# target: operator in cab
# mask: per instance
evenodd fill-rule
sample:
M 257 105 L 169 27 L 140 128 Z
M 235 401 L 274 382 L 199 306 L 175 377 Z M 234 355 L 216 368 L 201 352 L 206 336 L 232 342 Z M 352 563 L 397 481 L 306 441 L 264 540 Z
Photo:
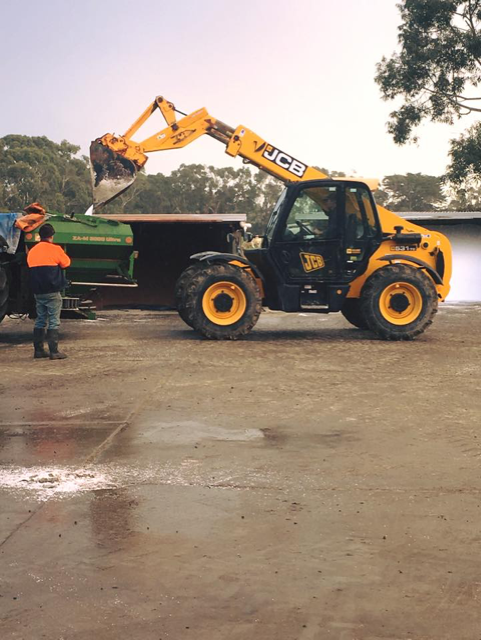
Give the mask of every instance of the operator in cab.
M 319 220 L 313 225 L 312 229 L 315 236 L 327 238 L 333 233 L 333 221 L 331 221 L 331 215 L 336 212 L 337 202 L 337 197 L 335 192 L 330 192 L 324 199 L 321 205 L 326 218 L 325 220 Z
M 71 260 L 60 246 L 53 243 L 55 228 L 48 223 L 42 226 L 39 231 L 40 241 L 28 252 L 27 261 L 29 267 L 30 283 L 35 298 L 37 316 L 33 332 L 34 358 L 49 358 L 53 360 L 66 359 L 66 355 L 58 351 L 60 318 L 62 303 L 61 291 L 67 287 L 67 281 L 63 270 L 71 265 Z M 46 338 L 50 353 L 46 352 L 44 344 Z

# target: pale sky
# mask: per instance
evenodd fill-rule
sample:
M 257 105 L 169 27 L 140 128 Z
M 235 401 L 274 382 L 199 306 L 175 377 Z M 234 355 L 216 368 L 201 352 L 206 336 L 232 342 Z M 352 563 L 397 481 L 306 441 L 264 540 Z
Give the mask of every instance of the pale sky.
M 0 137 L 7 134 L 44 135 L 57 142 L 67 139 L 88 154 L 89 142 L 107 132 L 122 134 L 156 96 L 161 94 L 187 114 L 205 106 L 213 116 L 234 127 L 242 124 L 303 162 L 366 177 L 381 177 L 395 173 L 419 172 L 440 176 L 446 168 L 449 142 L 471 123 L 466 118 L 454 126 L 426 124 L 421 127 L 418 146 L 396 147 L 386 130 L 386 121 L 395 104 L 383 102 L 374 79 L 376 63 L 395 50 L 400 19 L 395 0 L 184 0 L 180 2 L 157 0 L 1 0 L 0 11 L 2 30 Z M 241 160 L 226 156 L 223 145 L 206 137 L 181 150 L 152 153 L 146 167 L 149 173 L 169 173 L 183 162 L 242 167 Z M 166 125 L 157 112 L 137 140 L 148 136 Z

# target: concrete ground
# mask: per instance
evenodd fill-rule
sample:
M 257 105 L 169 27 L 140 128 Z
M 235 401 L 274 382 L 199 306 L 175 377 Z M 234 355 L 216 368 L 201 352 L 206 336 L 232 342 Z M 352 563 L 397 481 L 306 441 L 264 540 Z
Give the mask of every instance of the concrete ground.
M 6 319 L 0 329 L 0 637 L 4 640 L 225 640 L 388 640 L 478 640 L 481 636 L 481 574 L 478 563 L 481 550 L 481 351 L 479 339 L 481 304 L 442 306 L 433 326 L 414 343 L 388 343 L 349 326 L 341 316 L 265 313 L 249 338 L 233 343 L 201 340 L 172 313 L 131 311 L 103 312 L 97 321 L 63 321 L 65 361 L 32 361 L 31 321 Z

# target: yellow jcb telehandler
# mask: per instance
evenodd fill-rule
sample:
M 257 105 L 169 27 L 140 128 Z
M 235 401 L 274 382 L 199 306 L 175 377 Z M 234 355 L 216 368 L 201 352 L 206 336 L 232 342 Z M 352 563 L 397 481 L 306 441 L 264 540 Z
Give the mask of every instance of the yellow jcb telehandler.
M 238 254 L 205 252 L 191 256 L 193 263 L 180 275 L 175 292 L 179 314 L 189 326 L 210 339 L 236 339 L 248 333 L 256 323 L 263 307 L 290 312 L 340 312 L 357 328 L 369 329 L 382 338 L 390 340 L 412 340 L 431 324 L 438 305 L 448 295 L 451 272 L 451 247 L 445 236 L 406 221 L 375 203 L 371 190 L 375 182 L 349 178 L 333 179 L 282 151 L 242 125 L 234 129 L 213 117 L 203 108 L 177 120 L 174 104 L 158 96 L 123 136 L 105 135 L 91 143 L 91 164 L 94 204 L 97 209 L 130 186 L 151 152 L 184 147 L 205 134 L 223 143 L 227 154 L 237 156 L 283 181 L 286 185 L 269 219 L 260 249 L 239 250 Z M 132 136 L 158 108 L 168 126 L 142 142 L 133 142 Z

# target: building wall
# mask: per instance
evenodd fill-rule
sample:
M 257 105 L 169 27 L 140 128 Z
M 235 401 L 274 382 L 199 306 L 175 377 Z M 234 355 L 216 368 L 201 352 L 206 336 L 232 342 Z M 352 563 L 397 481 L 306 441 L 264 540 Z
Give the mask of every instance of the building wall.
M 445 221 L 438 221 L 418 220 L 419 224 L 429 229 L 443 233 L 451 242 L 453 253 L 453 273 L 451 283 L 451 292 L 446 300 L 450 302 L 481 302 L 481 221 L 449 223 Z

